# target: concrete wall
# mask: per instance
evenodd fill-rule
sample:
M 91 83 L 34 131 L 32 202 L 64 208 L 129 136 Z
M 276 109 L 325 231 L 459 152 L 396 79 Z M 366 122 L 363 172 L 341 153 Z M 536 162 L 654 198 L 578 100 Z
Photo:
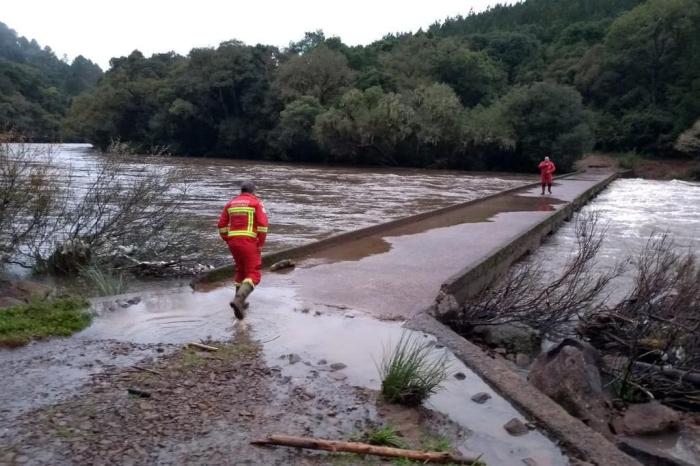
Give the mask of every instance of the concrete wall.
M 476 294 L 490 284 L 499 276 L 506 272 L 511 265 L 527 253 L 537 248 L 544 238 L 554 232 L 578 210 L 604 189 L 616 178 L 618 174 L 611 174 L 608 178 L 592 187 L 527 231 L 515 237 L 506 244 L 488 253 L 482 261 L 467 267 L 447 280 L 441 287 L 440 295 L 437 297 L 434 312 L 439 315 L 449 312 L 455 305 Z
M 264 255 L 263 260 L 263 267 L 268 267 L 275 263 L 286 259 L 297 260 L 314 254 L 326 248 L 336 246 L 360 238 L 383 232 L 392 228 L 409 224 L 432 216 L 462 208 L 469 205 L 481 202 L 486 199 L 494 198 L 506 194 L 528 188 L 540 186 L 539 182 L 524 185 L 481 198 L 435 210 L 422 213 L 369 227 L 340 234 L 304 245 Z M 192 280 L 192 285 L 215 283 L 230 279 L 234 272 L 234 265 L 220 267 L 203 273 Z M 571 176 L 571 173 L 555 177 L 555 179 Z M 271 233 L 274 234 L 274 223 L 271 227 Z

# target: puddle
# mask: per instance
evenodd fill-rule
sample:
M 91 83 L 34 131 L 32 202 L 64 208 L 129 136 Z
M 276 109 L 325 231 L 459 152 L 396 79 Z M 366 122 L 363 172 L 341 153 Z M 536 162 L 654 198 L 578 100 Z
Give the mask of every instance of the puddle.
M 93 338 L 113 338 L 148 343 L 156 342 L 181 343 L 207 338 L 222 339 L 232 338 L 238 325 L 245 325 L 263 345 L 265 360 L 270 367 L 280 367 L 284 376 L 288 376 L 295 385 L 304 386 L 309 375 L 325 379 L 329 385 L 341 383 L 378 390 L 380 382 L 376 366 L 380 361 L 385 348 L 398 341 L 404 331 L 401 322 L 380 321 L 353 310 L 300 302 L 293 287 L 263 288 L 251 296 L 251 311 L 244 323 L 236 323 L 227 304 L 233 289 L 223 288 L 208 292 L 196 292 L 183 289 L 173 293 L 147 297 L 138 304 L 125 309 L 104 312 L 84 334 Z M 483 453 L 488 465 L 517 465 L 526 457 L 536 459 L 540 464 L 563 465 L 568 462 L 558 448 L 541 433 L 534 431 L 522 437 L 512 437 L 501 427 L 514 416 L 523 419 L 508 402 L 494 392 L 477 376 L 450 354 L 451 370 L 467 375 L 464 381 L 451 377 L 442 391 L 430 398 L 425 406 L 446 415 L 471 433 L 459 447 L 466 451 Z M 473 402 L 469 398 L 479 392 L 487 392 L 493 397 L 482 406 Z M 432 336 L 412 332 L 419 338 L 434 341 Z M 332 371 L 331 364 L 342 363 L 344 368 Z M 289 354 L 295 355 L 291 365 Z

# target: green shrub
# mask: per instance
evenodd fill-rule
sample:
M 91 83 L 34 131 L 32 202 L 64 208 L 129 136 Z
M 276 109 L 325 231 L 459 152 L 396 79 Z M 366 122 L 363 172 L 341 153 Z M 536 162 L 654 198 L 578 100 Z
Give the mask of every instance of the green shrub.
M 421 340 L 404 333 L 395 347 L 390 351 L 385 351 L 379 369 L 382 380 L 381 392 L 384 399 L 391 403 L 396 403 L 412 406 L 419 405 L 427 398 L 438 390 L 440 386 L 448 377 L 448 371 L 447 354 L 445 353 L 438 357 L 433 356 L 433 347 L 429 342 Z
M 24 305 L 17 306 L 4 310 L 0 310 L 0 346 L 14 347 L 23 345 L 34 339 L 40 339 L 52 336 L 68 336 L 87 327 L 91 321 L 91 316 L 86 310 L 89 304 L 82 298 L 63 298 L 50 301 L 39 301 Z

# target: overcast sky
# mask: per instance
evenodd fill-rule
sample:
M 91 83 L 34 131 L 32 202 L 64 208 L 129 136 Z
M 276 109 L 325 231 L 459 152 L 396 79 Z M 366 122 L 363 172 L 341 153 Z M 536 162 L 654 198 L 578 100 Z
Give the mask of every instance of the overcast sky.
M 110 57 L 126 55 L 137 48 L 147 56 L 157 52 L 175 51 L 184 55 L 193 47 L 215 46 L 224 40 L 237 39 L 249 44 L 264 43 L 282 47 L 302 37 L 305 31 L 323 29 L 327 36 L 338 35 L 347 44 L 366 44 L 380 38 L 386 33 L 415 31 L 445 17 L 466 14 L 472 9 L 478 12 L 495 3 L 513 3 L 507 0 L 293 0 L 109 0 L 0 0 L 0 20 L 23 36 L 36 39 L 42 46 L 49 45 L 59 57 L 65 54 L 71 59 L 80 54 L 93 60 L 106 70 Z

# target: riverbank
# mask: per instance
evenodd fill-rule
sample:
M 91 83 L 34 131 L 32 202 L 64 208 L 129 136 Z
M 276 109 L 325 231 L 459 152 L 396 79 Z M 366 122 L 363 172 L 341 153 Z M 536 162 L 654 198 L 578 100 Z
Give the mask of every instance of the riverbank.
M 700 180 L 700 161 L 692 159 L 657 159 L 647 158 L 634 154 L 610 154 L 595 153 L 587 155 L 576 162 L 576 168 L 580 170 L 593 167 L 603 167 L 618 171 L 627 171 L 630 176 L 653 180 L 670 180 L 674 179 L 692 181 Z

